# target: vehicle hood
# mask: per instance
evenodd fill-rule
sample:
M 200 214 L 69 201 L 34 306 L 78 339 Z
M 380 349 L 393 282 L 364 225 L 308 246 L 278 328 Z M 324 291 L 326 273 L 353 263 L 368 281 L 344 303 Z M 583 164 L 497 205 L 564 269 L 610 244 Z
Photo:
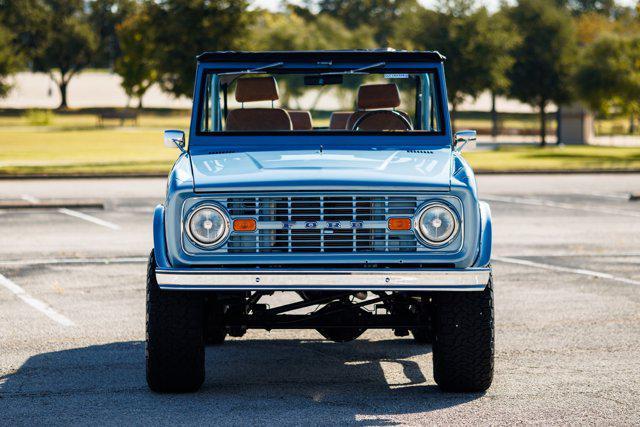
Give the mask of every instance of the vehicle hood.
M 393 189 L 431 191 L 448 191 L 450 186 L 451 152 L 449 147 L 421 150 L 320 150 L 262 151 L 215 153 L 191 153 L 195 192 L 244 191 L 313 190 L 338 190 L 342 189 L 377 190 Z

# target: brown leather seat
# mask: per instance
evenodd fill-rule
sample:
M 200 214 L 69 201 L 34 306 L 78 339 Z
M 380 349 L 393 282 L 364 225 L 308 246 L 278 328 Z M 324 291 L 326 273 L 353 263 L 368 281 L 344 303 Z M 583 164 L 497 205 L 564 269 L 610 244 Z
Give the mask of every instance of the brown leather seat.
M 358 91 L 357 102 L 358 111 L 354 112 L 349 118 L 346 127 L 348 129 L 353 129 L 354 125 L 361 116 L 372 111 L 379 111 L 379 113 L 371 116 L 361 123 L 360 130 L 407 130 L 406 123 L 393 112 L 400 104 L 400 96 L 398 88 L 394 82 L 387 84 L 381 84 L 361 85 Z M 404 117 L 410 122 L 409 116 L 404 111 L 395 111 Z M 394 109 L 393 111 L 386 109 Z
M 250 78 L 242 78 L 236 81 L 235 100 L 243 104 L 243 108 L 233 110 L 228 113 L 226 124 L 226 129 L 232 131 L 286 130 L 292 130 L 292 124 L 290 116 L 284 109 L 278 108 L 244 108 L 244 102 L 265 101 L 274 101 L 279 99 L 278 88 L 274 77 L 254 77 Z
M 291 119 L 293 130 L 313 130 L 312 117 L 309 111 L 296 111 L 288 110 L 287 112 Z
M 353 113 L 352 111 L 346 111 L 342 112 L 333 112 L 330 117 L 329 129 L 333 130 L 346 130 L 348 121 L 350 117 Z

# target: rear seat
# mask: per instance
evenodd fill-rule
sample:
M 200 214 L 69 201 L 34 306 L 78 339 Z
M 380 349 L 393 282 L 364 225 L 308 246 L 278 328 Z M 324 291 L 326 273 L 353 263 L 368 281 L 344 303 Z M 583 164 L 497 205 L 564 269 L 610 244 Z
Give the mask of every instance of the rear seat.
M 333 112 L 330 117 L 330 121 L 329 128 L 332 130 L 346 130 L 348 121 L 353 112 L 347 111 L 341 112 Z
M 293 130 L 313 130 L 312 117 L 309 111 L 305 111 L 287 110 L 288 113 L 291 119 L 292 125 Z
M 282 130 L 292 130 L 292 122 L 290 116 L 284 109 L 278 108 L 244 108 L 243 104 L 243 108 L 230 111 L 227 117 L 226 125 L 226 129 L 232 131 Z M 252 78 L 242 78 L 237 80 L 235 94 L 236 101 L 242 103 L 260 101 L 274 101 L 279 99 L 278 88 L 274 77 L 254 77 Z

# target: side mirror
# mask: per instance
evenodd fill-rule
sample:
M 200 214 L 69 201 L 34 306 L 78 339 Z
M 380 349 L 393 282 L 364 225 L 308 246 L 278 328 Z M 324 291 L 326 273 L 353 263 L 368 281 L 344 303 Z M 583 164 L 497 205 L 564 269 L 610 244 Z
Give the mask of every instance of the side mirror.
M 454 150 L 458 151 L 462 151 L 462 147 L 472 148 L 476 148 L 476 144 L 477 132 L 474 130 L 463 130 L 455 133 L 454 137 L 453 146 Z
M 169 148 L 178 148 L 182 151 L 184 151 L 185 143 L 185 132 L 178 130 L 164 130 L 164 145 Z

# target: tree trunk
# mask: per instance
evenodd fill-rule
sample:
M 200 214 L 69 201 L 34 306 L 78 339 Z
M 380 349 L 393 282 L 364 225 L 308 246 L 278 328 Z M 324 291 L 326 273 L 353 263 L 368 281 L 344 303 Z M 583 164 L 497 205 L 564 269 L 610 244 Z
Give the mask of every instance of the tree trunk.
M 629 134 L 631 134 L 635 133 L 635 116 L 633 112 L 631 112 L 629 118 Z
M 138 110 L 142 110 L 143 109 L 143 105 L 142 96 L 139 96 L 138 99 L 138 104 L 137 108 Z
M 541 133 L 540 146 L 542 147 L 546 146 L 546 111 L 545 113 L 546 106 L 546 102 L 542 101 L 539 106 L 540 114 L 540 135 Z
M 496 93 L 492 91 L 491 94 L 491 115 L 492 127 L 491 134 L 493 138 L 497 138 L 499 132 L 498 127 L 498 115 L 496 107 Z
M 561 144 L 562 122 L 562 106 L 558 105 L 556 113 L 556 145 L 560 145 Z
M 57 82 L 58 85 L 61 97 L 61 102 L 59 106 L 58 105 L 58 109 L 62 110 L 68 108 L 67 100 L 67 96 L 68 80 L 66 80 L 63 75 L 58 83 Z

